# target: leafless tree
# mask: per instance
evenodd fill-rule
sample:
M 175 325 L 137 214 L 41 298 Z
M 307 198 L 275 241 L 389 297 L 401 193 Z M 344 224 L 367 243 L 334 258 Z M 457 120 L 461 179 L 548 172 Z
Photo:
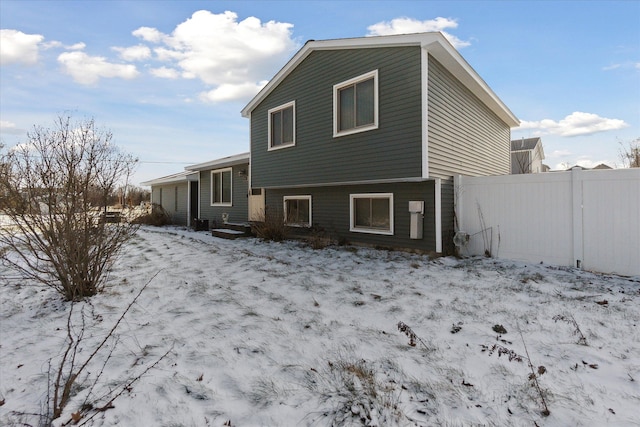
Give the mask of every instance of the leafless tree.
M 522 151 L 512 151 L 511 154 L 512 169 L 512 174 L 528 174 L 532 173 L 532 153 L 528 150 L 524 150 Z
M 119 205 L 120 204 L 123 206 L 135 206 L 140 205 L 141 202 L 150 201 L 150 191 L 144 188 L 132 185 L 129 185 L 120 187 L 117 191 Z
M 640 167 L 640 137 L 639 137 L 625 144 L 625 142 L 619 141 L 620 146 L 619 153 L 620 159 L 624 168 L 635 168 Z
M 96 294 L 104 283 L 108 269 L 114 262 L 121 247 L 135 234 L 138 226 L 128 222 L 112 223 L 105 221 L 108 198 L 118 186 L 126 184 L 137 162 L 134 157 L 121 151 L 111 143 L 112 133 L 98 128 L 92 118 L 74 122 L 70 116 L 59 115 L 51 128 L 36 126 L 27 135 L 27 142 L 9 149 L 0 159 L 0 164 L 4 165 L 0 180 L 0 192 L 3 196 L 2 213 L 4 219 L 0 224 L 0 259 L 23 276 L 55 289 L 71 301 Z

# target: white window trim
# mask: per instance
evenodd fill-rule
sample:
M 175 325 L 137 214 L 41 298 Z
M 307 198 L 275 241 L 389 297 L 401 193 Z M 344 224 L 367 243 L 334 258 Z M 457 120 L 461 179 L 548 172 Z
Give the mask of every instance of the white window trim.
M 394 198 L 393 193 L 361 193 L 357 194 L 350 194 L 350 231 L 353 232 L 388 235 L 394 235 Z M 354 200 L 360 198 L 370 198 L 389 199 L 389 216 L 390 226 L 389 230 L 382 230 L 362 227 L 358 227 L 355 225 L 354 210 Z
M 230 166 L 230 168 L 226 168 L 214 170 L 211 171 L 210 180 L 210 206 L 224 206 L 228 207 L 233 206 L 233 170 Z M 231 171 L 230 176 L 231 180 L 230 184 L 231 188 L 231 198 L 230 202 L 224 203 L 218 203 L 214 202 L 214 187 L 213 189 L 214 182 L 213 175 L 219 173 L 228 172 L 226 171 Z
M 274 108 L 268 110 L 268 151 L 272 151 L 290 147 L 295 146 L 296 142 L 296 112 L 295 101 L 292 101 Z M 291 143 L 283 144 L 276 146 L 272 146 L 272 134 L 271 130 L 272 124 L 272 114 L 288 108 L 292 106 L 293 112 L 293 140 Z
M 299 195 L 295 196 L 283 196 L 283 203 L 284 221 L 287 226 L 296 227 L 311 227 L 312 223 L 312 199 L 311 195 Z M 309 221 L 306 225 L 300 224 L 286 224 L 287 212 L 287 200 L 308 200 L 309 204 Z
M 348 80 L 334 85 L 333 88 L 333 138 L 362 132 L 373 130 L 378 128 L 379 107 L 378 86 L 378 69 L 372 71 Z M 369 125 L 358 127 L 351 129 L 342 131 L 338 131 L 338 104 L 339 100 L 338 91 L 344 87 L 372 78 L 374 78 L 374 123 Z

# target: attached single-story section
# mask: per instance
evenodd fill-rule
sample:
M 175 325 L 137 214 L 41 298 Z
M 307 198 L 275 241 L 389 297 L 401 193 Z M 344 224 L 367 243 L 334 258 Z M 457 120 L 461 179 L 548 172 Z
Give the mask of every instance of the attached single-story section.
M 209 220 L 210 227 L 224 222 L 239 223 L 246 223 L 248 219 L 248 195 L 249 163 L 249 152 L 239 154 L 188 166 L 186 169 L 190 172 L 197 174 L 199 190 L 197 194 L 199 202 L 196 218 Z
M 185 171 L 171 175 L 143 182 L 140 185 L 151 186 L 151 202 L 162 206 L 169 215 L 173 224 L 187 226 L 193 226 L 196 220 L 204 220 L 211 227 L 225 222 L 236 223 L 246 223 L 248 219 L 248 191 L 249 153 L 239 154 L 188 166 Z
M 198 185 L 198 174 L 191 171 L 184 171 L 178 173 L 140 183 L 144 186 L 151 186 L 151 202 L 162 207 L 166 211 L 170 218 L 172 224 L 187 226 L 191 225 L 191 218 L 193 218 L 193 213 L 197 211 L 197 196 L 194 201 L 191 191 L 193 188 L 197 189 Z

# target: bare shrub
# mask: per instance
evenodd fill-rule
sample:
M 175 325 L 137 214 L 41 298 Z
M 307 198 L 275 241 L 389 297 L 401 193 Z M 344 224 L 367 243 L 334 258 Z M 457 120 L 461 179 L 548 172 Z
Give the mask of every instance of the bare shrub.
M 0 193 L 4 197 L 2 209 L 11 225 L 0 227 L 0 246 L 7 248 L 0 256 L 3 262 L 26 278 L 55 289 L 71 301 L 94 295 L 100 290 L 108 270 L 115 260 L 120 249 L 137 232 L 137 225 L 126 222 L 112 223 L 101 220 L 110 196 L 116 187 L 126 183 L 134 168 L 137 160 L 111 144 L 112 134 L 97 128 L 92 118 L 73 124 L 69 116 L 59 116 L 51 129 L 35 126 L 26 143 L 14 147 L 0 158 L 3 169 L 0 179 Z
M 267 207 L 261 214 L 262 220 L 252 222 L 251 225 L 252 232 L 258 237 L 266 240 L 279 242 L 287 239 L 289 235 L 289 230 L 285 223 L 282 213 L 276 210 L 272 210 Z
M 627 142 L 619 141 L 619 156 L 621 161 L 624 168 L 636 168 L 640 167 L 640 137 Z
M 336 243 L 323 229 L 313 228 L 306 239 L 306 240 L 310 247 L 315 250 L 323 249 Z
M 171 223 L 171 217 L 167 211 L 160 205 L 153 203 L 150 210 L 148 213 L 139 216 L 133 220 L 134 223 L 139 224 L 149 225 L 156 226 L 162 226 L 167 225 Z

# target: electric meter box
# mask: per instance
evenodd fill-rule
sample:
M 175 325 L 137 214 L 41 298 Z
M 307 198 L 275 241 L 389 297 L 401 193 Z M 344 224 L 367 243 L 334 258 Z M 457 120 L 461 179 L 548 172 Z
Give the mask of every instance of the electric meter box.
M 410 239 L 423 239 L 423 230 L 424 208 L 424 201 L 409 201 L 410 225 Z

